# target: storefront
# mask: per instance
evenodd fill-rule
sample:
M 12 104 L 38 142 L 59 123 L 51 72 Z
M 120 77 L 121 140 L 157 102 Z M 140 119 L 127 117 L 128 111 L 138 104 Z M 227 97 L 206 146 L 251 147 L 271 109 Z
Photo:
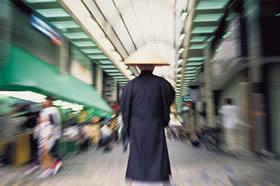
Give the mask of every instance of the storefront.
M 72 50 L 72 57 L 66 46 L 70 43 L 62 38 L 58 32 L 37 17 L 33 17 L 31 10 L 27 9 L 20 9 L 9 1 L 5 3 L 6 11 L 1 16 L 5 29 L 0 30 L 1 34 L 0 73 L 0 93 L 6 94 L 10 97 L 17 97 L 21 100 L 26 100 L 29 104 L 42 102 L 47 95 L 56 98 L 55 105 L 59 107 L 63 116 L 63 121 L 67 122 L 82 109 L 91 110 L 91 116 L 108 117 L 112 116 L 112 110 L 97 92 L 92 85 L 93 77 L 91 69 L 90 59 L 87 64 L 80 64 L 85 60 L 79 58 L 78 51 Z M 19 165 L 30 161 L 31 151 L 29 139 L 32 133 L 32 128 L 22 130 L 15 127 L 12 130 L 18 130 L 11 133 L 12 138 L 6 142 L 1 139 L 1 144 L 11 144 L 12 150 L 8 151 L 16 156 L 11 158 L 11 163 Z M 68 149 L 73 149 L 75 142 L 71 141 L 72 142 L 62 146 Z M 12 122 L 7 121 L 8 126 L 13 127 Z M 20 94 L 24 94 L 24 97 L 14 94 Z M 6 128 L 1 131 L 6 131 Z

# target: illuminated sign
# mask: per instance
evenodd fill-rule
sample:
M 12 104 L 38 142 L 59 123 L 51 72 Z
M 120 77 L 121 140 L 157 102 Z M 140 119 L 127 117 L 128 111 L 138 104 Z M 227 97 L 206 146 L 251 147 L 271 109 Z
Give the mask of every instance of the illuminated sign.
M 62 39 L 61 37 L 57 32 L 41 19 L 34 15 L 32 15 L 31 18 L 31 25 L 35 27 L 38 30 L 45 35 L 50 38 L 53 43 L 60 46 L 61 44 L 62 46 Z

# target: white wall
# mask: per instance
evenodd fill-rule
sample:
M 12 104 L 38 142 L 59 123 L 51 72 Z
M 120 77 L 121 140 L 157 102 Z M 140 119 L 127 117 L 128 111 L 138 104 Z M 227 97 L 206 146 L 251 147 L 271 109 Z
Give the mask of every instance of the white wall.
M 92 80 L 93 82 L 92 76 L 93 78 L 91 70 L 86 68 L 82 65 L 76 61 L 73 60 L 72 63 L 70 71 L 71 71 L 71 74 L 75 77 L 88 84 L 92 84 L 93 83 Z

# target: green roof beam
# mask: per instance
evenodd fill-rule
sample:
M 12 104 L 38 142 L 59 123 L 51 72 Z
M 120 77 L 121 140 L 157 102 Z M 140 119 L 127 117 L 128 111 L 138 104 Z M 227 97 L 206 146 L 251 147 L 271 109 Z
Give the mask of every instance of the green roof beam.
M 198 68 L 196 67 L 188 66 L 190 67 L 187 67 L 184 69 L 188 71 L 189 70 L 196 70 Z
M 203 44 L 193 44 L 188 48 L 191 50 L 200 49 L 204 49 L 205 47 L 205 45 Z
M 26 2 L 31 3 L 47 3 L 56 2 L 56 0 L 25 0 Z
M 227 4 L 229 0 L 201 0 L 200 2 L 199 0 L 198 6 L 197 4 L 196 10 L 215 10 L 224 9 Z
M 195 17 L 194 21 L 195 23 L 206 22 L 217 22 L 221 20 L 219 19 L 221 19 L 223 15 L 222 13 L 217 13 L 219 14 L 199 14 Z
M 90 38 L 83 32 L 73 32 L 71 33 L 64 33 L 65 36 L 69 39 L 85 39 Z
M 77 24 L 73 21 L 54 21 L 50 23 L 52 24 L 57 28 L 62 30 L 72 28 L 79 28 L 79 25 Z
M 96 46 L 93 42 L 89 41 L 73 41 L 75 42 L 71 42 L 78 47 L 95 47 Z
M 51 8 L 47 9 L 37 9 L 35 10 L 43 16 L 47 18 L 65 17 L 70 17 L 70 16 L 66 11 L 61 8 Z
M 88 57 L 92 59 L 99 59 L 100 60 L 105 59 L 109 59 L 104 55 L 89 55 Z
M 85 49 L 81 49 L 81 51 L 87 54 L 103 54 L 103 52 L 97 48 L 87 48 Z
M 193 36 L 190 41 L 190 42 L 194 43 L 192 42 L 202 42 L 206 41 L 207 37 L 208 36 Z
M 192 31 L 192 34 L 211 34 L 215 32 L 217 28 L 216 26 L 203 26 L 199 27 L 194 27 Z

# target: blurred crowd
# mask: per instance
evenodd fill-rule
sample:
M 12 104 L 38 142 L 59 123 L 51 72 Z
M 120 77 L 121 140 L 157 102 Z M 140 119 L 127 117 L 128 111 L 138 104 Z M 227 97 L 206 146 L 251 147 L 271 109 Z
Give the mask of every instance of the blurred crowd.
M 39 171 L 38 177 L 43 178 L 56 174 L 63 165 L 61 160 L 66 158 L 70 155 L 77 154 L 93 147 L 104 152 L 110 152 L 115 144 L 121 142 L 122 138 L 121 125 L 121 116 L 119 115 L 117 103 L 114 103 L 112 108 L 117 112 L 111 117 L 103 117 L 96 115 L 90 115 L 85 111 L 75 112 L 71 111 L 67 112 L 53 105 L 53 98 L 47 97 L 45 101 L 41 104 L 26 101 L 16 100 L 12 98 L 7 98 L 0 100 L 1 113 L 0 114 L 0 158 L 1 166 L 31 164 L 24 174 L 29 175 Z M 126 151 L 127 144 L 124 149 Z

